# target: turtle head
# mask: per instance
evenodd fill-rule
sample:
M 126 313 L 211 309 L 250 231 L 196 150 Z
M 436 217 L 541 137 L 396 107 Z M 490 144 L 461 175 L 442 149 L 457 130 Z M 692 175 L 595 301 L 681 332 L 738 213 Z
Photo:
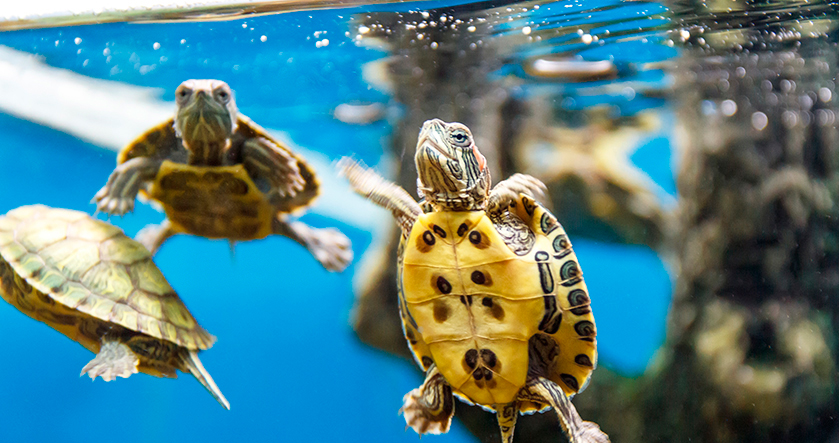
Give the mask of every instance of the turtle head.
M 478 151 L 469 128 L 460 123 L 447 123 L 437 118 L 424 123 L 419 135 L 415 159 L 418 175 L 418 188 L 422 198 L 434 206 L 450 210 L 479 210 L 485 207 L 491 180 L 485 157 Z
M 236 128 L 237 110 L 231 89 L 224 81 L 216 80 L 193 80 L 184 81 L 175 92 L 177 108 L 175 123 L 175 129 L 177 133 L 186 143 L 188 150 L 191 143 L 213 143 L 222 142 L 228 139 Z

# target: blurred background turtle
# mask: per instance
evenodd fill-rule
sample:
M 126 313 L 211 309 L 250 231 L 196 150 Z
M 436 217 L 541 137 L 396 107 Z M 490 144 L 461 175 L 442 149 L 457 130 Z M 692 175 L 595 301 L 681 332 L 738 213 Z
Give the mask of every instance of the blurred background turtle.
M 311 167 L 247 117 L 238 112 L 232 90 L 225 82 L 218 80 L 186 80 L 175 92 L 177 109 L 174 117 L 146 132 L 119 153 L 116 168 L 94 198 L 98 210 L 113 215 L 122 215 L 133 210 L 135 200 L 139 191 L 161 204 L 168 218 L 160 225 L 147 227 L 136 238 L 154 254 L 167 239 L 179 232 L 215 239 L 222 238 L 237 241 L 260 239 L 274 233 L 288 237 L 305 246 L 328 271 L 341 271 L 351 262 L 352 256 L 349 239 L 336 229 L 316 229 L 298 221 L 289 220 L 288 215 L 311 204 L 318 194 L 319 183 Z

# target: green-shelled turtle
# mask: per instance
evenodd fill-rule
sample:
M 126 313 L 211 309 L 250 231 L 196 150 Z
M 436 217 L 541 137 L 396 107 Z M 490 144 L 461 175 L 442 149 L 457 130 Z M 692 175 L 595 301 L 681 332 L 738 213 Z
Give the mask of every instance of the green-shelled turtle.
M 107 381 L 141 372 L 156 376 L 176 377 L 176 370 L 191 373 L 228 410 L 230 405 L 196 355 L 214 344 L 215 338 L 199 325 L 152 261 L 149 251 L 139 243 L 124 235 L 119 228 L 76 211 L 36 205 L 18 208 L 0 217 L 0 296 L 23 313 L 52 327 L 98 355 L 81 370 L 92 378 L 100 376 Z

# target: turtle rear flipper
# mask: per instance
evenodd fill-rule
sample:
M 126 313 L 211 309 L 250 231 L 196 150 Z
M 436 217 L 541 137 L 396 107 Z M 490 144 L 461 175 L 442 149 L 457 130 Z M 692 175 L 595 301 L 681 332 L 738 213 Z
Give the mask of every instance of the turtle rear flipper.
M 209 373 L 205 369 L 199 359 L 196 351 L 189 351 L 183 350 L 178 355 L 180 365 L 179 370 L 186 372 L 190 372 L 225 409 L 229 410 L 230 406 L 228 401 L 224 396 Z
M 411 391 L 404 396 L 403 403 L 400 413 L 404 414 L 407 425 L 416 431 L 420 436 L 427 433 L 432 434 L 440 434 L 448 432 L 454 412 L 453 394 L 450 386 L 436 367 L 432 366 L 428 371 L 423 385 Z
M 531 402 L 549 404 L 557 414 L 561 425 L 571 443 L 611 443 L 608 435 L 603 432 L 596 423 L 582 420 L 576 409 L 560 386 L 545 377 L 539 376 L 531 376 L 528 381 L 527 386 L 520 391 L 519 400 Z
M 106 381 L 111 381 L 118 377 L 126 378 L 138 372 L 139 359 L 128 346 L 118 341 L 104 341 L 101 346 L 99 353 L 82 369 L 80 376 L 86 373 L 93 379 L 100 376 Z

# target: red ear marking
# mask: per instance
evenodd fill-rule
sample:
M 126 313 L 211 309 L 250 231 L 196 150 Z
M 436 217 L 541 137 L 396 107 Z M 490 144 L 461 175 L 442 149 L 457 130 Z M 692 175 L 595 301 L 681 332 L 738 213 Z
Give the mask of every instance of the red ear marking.
M 478 160 L 479 170 L 482 171 L 486 168 L 486 160 L 484 156 L 478 151 L 477 146 L 476 147 L 473 143 L 473 152 L 477 160 Z

